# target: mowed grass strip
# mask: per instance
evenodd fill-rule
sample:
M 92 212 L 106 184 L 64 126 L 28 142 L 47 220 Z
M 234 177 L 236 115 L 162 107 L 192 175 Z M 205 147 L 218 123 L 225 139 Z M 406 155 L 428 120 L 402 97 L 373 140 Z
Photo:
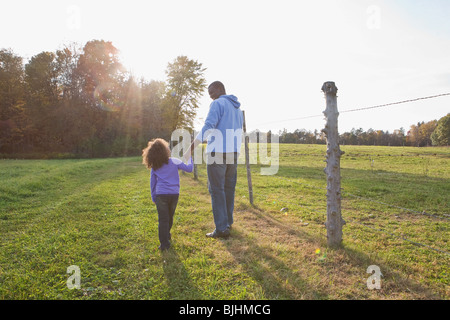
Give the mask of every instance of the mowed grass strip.
M 2 173 L 6 179 L 3 189 L 5 195 L 2 199 L 0 270 L 0 298 L 5 299 L 226 299 L 247 297 L 247 291 L 252 285 L 252 280 L 215 262 L 216 250 L 221 250 L 221 243 L 208 241 L 204 234 L 214 228 L 211 217 L 211 209 L 204 187 L 192 181 L 192 176 L 182 176 L 185 191 L 180 198 L 173 231 L 173 250 L 163 254 L 158 250 L 157 217 L 156 209 L 150 198 L 149 185 L 149 173 L 140 162 L 139 158 L 109 159 L 61 161 L 21 161 L 3 160 Z M 66 282 L 70 275 L 65 272 L 70 265 L 77 265 L 81 271 L 81 289 L 68 290 Z M 255 297 L 250 289 L 248 295 Z M 32 188 L 29 179 L 34 179 Z M 196 192 L 195 187 L 204 192 Z M 34 167 L 35 171 L 27 169 Z
M 343 199 L 343 215 L 348 221 L 344 229 L 343 248 L 331 250 L 326 245 L 325 213 L 326 209 L 324 163 L 319 155 L 325 150 L 324 146 L 296 145 L 280 145 L 280 167 L 277 176 L 260 176 L 258 165 L 252 166 L 255 200 L 255 206 L 249 206 L 245 166 L 239 166 L 235 219 L 231 238 L 224 240 L 207 239 L 204 234 L 214 229 L 204 165 L 199 167 L 199 181 L 194 181 L 191 174 L 181 174 L 181 194 L 172 231 L 173 249 L 163 253 L 158 250 L 157 213 L 149 192 L 149 173 L 140 162 L 140 158 L 47 161 L 1 160 L 2 192 L 0 202 L 0 248 L 0 299 L 449 299 L 449 256 L 407 242 L 375 228 L 448 250 L 448 222 L 349 197 Z M 448 194 L 443 193 L 449 186 L 448 173 L 434 173 L 444 165 L 448 165 L 448 149 L 437 149 L 429 155 L 428 172 L 413 152 L 427 152 L 431 149 L 407 149 L 413 167 L 405 169 L 403 165 L 391 160 L 389 169 L 381 166 L 373 170 L 367 157 L 397 152 L 390 158 L 404 160 L 404 150 L 344 146 L 358 160 L 342 159 L 343 189 L 354 194 L 393 204 L 400 198 L 410 209 L 423 209 L 438 214 L 448 214 Z M 379 266 L 383 274 L 381 290 L 367 289 L 367 267 L 374 264 Z M 81 272 L 81 289 L 68 290 L 66 282 L 69 276 L 66 271 L 70 265 L 79 265 Z M 418 194 L 424 192 L 426 200 L 415 203 Z M 423 188 L 410 188 L 411 181 L 422 184 Z M 436 166 L 434 160 L 445 161 Z M 398 180 L 389 180 L 394 175 Z

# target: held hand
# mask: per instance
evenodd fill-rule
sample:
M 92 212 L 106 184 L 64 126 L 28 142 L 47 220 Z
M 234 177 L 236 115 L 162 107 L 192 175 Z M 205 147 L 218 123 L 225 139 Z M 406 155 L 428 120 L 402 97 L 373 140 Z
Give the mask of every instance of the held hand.
M 192 156 L 194 152 L 194 150 L 198 144 L 199 143 L 198 140 L 194 140 L 187 150 L 183 156 L 184 161 L 186 162 L 190 161 L 189 160 Z
M 185 154 L 184 152 L 183 158 L 184 162 L 188 162 L 191 157 L 191 147 L 189 147 L 187 151 L 186 152 Z

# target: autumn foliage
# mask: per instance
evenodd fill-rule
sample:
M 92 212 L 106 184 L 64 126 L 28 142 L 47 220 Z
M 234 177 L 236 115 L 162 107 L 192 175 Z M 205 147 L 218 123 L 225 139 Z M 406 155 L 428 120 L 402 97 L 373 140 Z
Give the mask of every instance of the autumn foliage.
M 99 40 L 94 40 L 86 43 L 83 48 L 74 44 L 53 52 L 42 52 L 34 56 L 26 63 L 10 49 L 0 49 L 0 154 L 4 156 L 20 155 L 26 157 L 94 157 L 138 155 L 149 140 L 158 137 L 168 139 L 173 129 L 178 127 L 191 128 L 198 106 L 198 100 L 203 93 L 205 86 L 202 64 L 183 56 L 178 57 L 166 67 L 167 78 L 165 82 L 152 80 L 137 79 L 125 69 L 120 60 L 119 50 L 110 42 Z

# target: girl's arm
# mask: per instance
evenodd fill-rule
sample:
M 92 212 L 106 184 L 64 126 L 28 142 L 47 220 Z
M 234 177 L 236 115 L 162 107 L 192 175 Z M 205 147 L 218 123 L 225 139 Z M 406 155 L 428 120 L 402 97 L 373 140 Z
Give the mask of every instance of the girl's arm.
M 151 171 L 150 185 L 152 201 L 155 203 L 156 197 L 156 186 L 157 178 L 156 173 L 155 175 L 153 168 Z
M 179 160 L 176 163 L 177 167 L 182 170 L 186 172 L 192 172 L 193 170 L 193 162 L 192 157 L 190 157 L 187 164 Z

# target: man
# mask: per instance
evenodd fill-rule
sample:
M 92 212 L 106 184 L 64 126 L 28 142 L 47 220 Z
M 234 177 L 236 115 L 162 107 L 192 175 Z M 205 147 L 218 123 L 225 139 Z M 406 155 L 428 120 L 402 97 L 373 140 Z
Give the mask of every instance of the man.
M 220 81 L 214 81 L 208 88 L 209 95 L 213 100 L 203 127 L 191 145 L 190 149 L 185 153 L 185 157 L 189 157 L 192 150 L 203 141 L 207 139 L 207 170 L 213 215 L 216 228 L 213 232 L 207 234 L 208 237 L 215 238 L 227 238 L 230 234 L 230 230 L 233 223 L 233 219 L 235 188 L 237 179 L 237 160 L 239 155 L 242 139 L 242 135 L 243 115 L 240 109 L 240 103 L 234 95 L 226 95 L 225 87 Z

